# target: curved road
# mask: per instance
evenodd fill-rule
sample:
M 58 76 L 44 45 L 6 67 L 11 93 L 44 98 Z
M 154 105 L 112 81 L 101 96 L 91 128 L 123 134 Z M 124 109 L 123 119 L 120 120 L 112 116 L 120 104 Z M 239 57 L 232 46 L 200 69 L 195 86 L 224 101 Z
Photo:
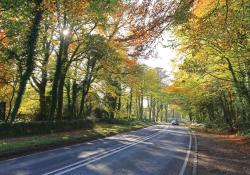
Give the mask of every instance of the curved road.
M 65 147 L 21 157 L 0 162 L 0 175 L 74 175 L 184 175 L 191 174 L 186 168 L 187 162 L 189 155 L 189 149 L 191 145 L 191 138 L 188 129 L 179 126 L 161 125 L 156 125 L 147 128 L 118 135 L 81 144 Z

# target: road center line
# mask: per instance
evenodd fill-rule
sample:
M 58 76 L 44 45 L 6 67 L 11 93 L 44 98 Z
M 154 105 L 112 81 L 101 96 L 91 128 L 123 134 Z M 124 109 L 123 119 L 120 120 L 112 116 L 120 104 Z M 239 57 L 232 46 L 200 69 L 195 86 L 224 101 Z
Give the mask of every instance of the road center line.
M 79 161 L 69 165 L 52 171 L 44 174 L 42 175 L 48 175 L 57 173 L 59 175 L 59 174 L 63 174 L 65 173 L 73 170 L 86 165 L 93 162 L 109 156 L 121 151 L 138 144 L 150 139 L 160 134 L 161 134 L 162 131 L 160 131 L 158 132 L 153 134 L 149 136 L 145 137 L 141 139 L 135 140 L 133 143 L 126 145 L 121 146 L 117 148 L 115 148 L 111 150 L 104 151 L 99 154 L 88 158 L 84 160 Z
M 161 134 L 162 131 L 158 132 L 160 133 L 155 134 L 152 136 L 151 136 L 148 138 L 135 143 L 129 145 L 125 147 L 112 152 L 96 158 L 89 161 L 83 164 L 78 165 L 74 167 L 68 169 L 59 173 L 54 174 L 57 175 L 61 175 L 71 171 L 87 165 L 91 163 L 104 158 L 112 155 L 122 151 L 136 145 L 148 140 L 156 136 Z

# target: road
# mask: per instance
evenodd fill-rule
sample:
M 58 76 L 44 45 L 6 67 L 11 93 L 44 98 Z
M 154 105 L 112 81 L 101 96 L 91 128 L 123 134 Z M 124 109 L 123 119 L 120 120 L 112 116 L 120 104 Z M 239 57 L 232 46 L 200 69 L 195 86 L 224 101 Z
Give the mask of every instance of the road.
M 192 174 L 185 169 L 189 155 L 189 149 L 191 145 L 191 138 L 188 129 L 179 126 L 163 125 L 156 125 L 139 130 L 121 134 L 115 136 L 75 145 L 42 152 L 3 161 L 0 162 L 0 175 L 63 175 L 61 174 L 70 175 L 183 175 Z

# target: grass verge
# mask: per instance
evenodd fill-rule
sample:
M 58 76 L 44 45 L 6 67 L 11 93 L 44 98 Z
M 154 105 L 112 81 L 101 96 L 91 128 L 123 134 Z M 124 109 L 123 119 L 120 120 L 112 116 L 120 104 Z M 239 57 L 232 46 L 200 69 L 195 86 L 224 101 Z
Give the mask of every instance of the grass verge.
M 14 138 L 8 139 L 0 139 L 0 158 L 1 160 L 21 155 L 29 154 L 31 153 L 58 147 L 65 146 L 77 143 L 94 140 L 100 138 L 102 138 L 120 133 L 129 131 L 143 128 L 152 125 L 148 122 L 144 122 L 135 121 L 125 124 L 110 124 L 101 122 L 97 123 L 93 129 L 85 129 L 74 131 L 63 132 L 59 133 L 42 135 L 37 136 L 23 137 Z
M 188 127 L 193 130 L 197 132 L 205 133 L 216 134 L 223 134 L 221 135 L 228 134 L 237 134 L 237 132 L 235 131 L 231 131 L 227 129 L 223 128 L 210 128 L 205 125 L 206 124 L 201 124 L 194 123 L 190 124 L 187 124 Z

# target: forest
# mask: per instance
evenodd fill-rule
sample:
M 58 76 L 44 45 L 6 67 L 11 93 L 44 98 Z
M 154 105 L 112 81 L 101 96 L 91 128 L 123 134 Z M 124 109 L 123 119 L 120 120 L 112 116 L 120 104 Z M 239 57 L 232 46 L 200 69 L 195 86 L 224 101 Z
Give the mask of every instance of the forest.
M 0 0 L 0 115 L 2 131 L 19 123 L 30 123 L 44 122 L 51 123 L 64 121 L 65 125 L 73 121 L 98 119 L 107 121 L 124 120 L 145 120 L 154 122 L 167 121 L 172 117 L 171 110 L 176 110 L 180 112 L 182 117 L 192 122 L 205 123 L 207 127 L 250 133 L 250 4 L 250 0 L 143 0 L 139 1 L 135 0 Z M 173 33 L 175 39 L 163 44 L 174 49 L 179 53 L 173 61 L 173 79 L 166 81 L 168 77 L 162 69 L 152 68 L 140 63 L 138 59 L 149 59 L 155 56 L 155 49 L 166 31 Z
M 177 46 L 180 52 L 178 69 L 175 73 L 175 78 L 174 83 L 167 87 L 168 91 L 173 93 L 175 97 L 175 102 L 180 105 L 189 117 L 191 121 L 193 120 L 199 123 L 206 123 L 208 127 L 217 128 L 233 131 L 239 131 L 242 133 L 250 133 L 250 49 L 249 44 L 250 40 L 249 36 L 250 28 L 250 1 L 232 0 L 210 0 L 208 1 L 196 1 L 190 11 L 188 5 L 184 6 L 180 9 L 181 11 L 176 25 L 173 29 L 178 39 Z

